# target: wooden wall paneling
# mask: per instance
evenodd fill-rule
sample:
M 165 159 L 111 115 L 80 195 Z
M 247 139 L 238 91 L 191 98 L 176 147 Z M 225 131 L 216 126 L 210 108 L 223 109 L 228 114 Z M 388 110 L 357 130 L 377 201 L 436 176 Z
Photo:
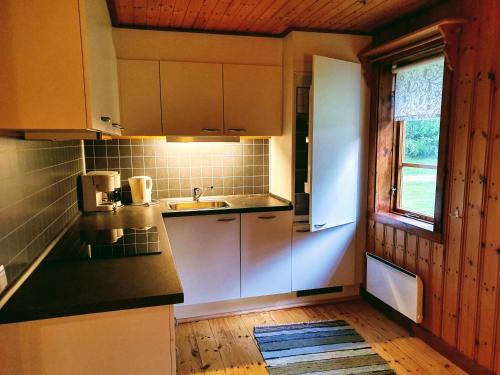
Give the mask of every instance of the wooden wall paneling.
M 395 255 L 394 262 L 399 266 L 404 267 L 405 265 L 406 240 L 406 232 L 398 229 L 395 234 Z
M 413 234 L 408 233 L 407 235 L 407 239 L 405 257 L 405 268 L 412 272 L 416 273 L 416 268 L 418 256 L 417 240 L 417 236 Z
M 380 77 L 379 94 L 381 98 L 378 110 L 377 156 L 376 157 L 376 170 L 392 170 L 393 148 L 393 123 L 392 118 L 393 96 L 393 80 L 386 77 L 392 77 L 392 71 L 390 66 L 380 66 Z M 376 200 L 375 205 L 375 211 L 390 211 L 391 179 L 392 175 L 383 173 L 378 173 L 375 177 Z
M 377 153 L 378 123 L 378 95 L 379 73 L 379 69 L 374 69 L 373 72 L 362 72 L 366 76 L 371 77 L 371 83 L 370 110 L 370 126 L 369 131 L 368 169 L 367 209 L 369 218 L 374 213 L 375 207 L 375 189 L 376 173 Z
M 376 223 L 375 226 L 375 243 L 374 250 L 375 254 L 379 256 L 383 256 L 384 252 L 384 238 L 385 234 L 384 225 L 381 223 Z
M 500 328 L 498 319 L 494 319 L 500 314 L 500 295 L 499 291 L 500 283 L 500 231 L 498 230 L 500 221 L 500 94 L 499 90 L 500 82 L 500 47 L 495 50 L 496 55 L 492 62 L 491 70 L 494 87 L 488 137 L 487 163 L 485 175 L 487 176 L 484 206 L 484 223 L 481 235 L 481 246 L 482 260 L 480 266 L 482 271 L 479 283 L 478 310 L 476 338 L 476 359 L 479 364 L 488 368 L 494 368 L 495 354 L 498 368 L 496 373 L 500 373 L 500 336 L 499 332 Z M 491 15 L 496 22 L 496 34 L 494 40 L 500 40 L 500 3 L 496 2 Z
M 483 204 L 485 189 L 485 172 L 486 152 L 489 135 L 491 100 L 493 92 L 493 81 L 488 77 L 494 50 L 495 24 L 490 7 L 483 6 L 482 10 L 478 41 L 476 45 L 478 52 L 476 56 L 476 72 L 470 134 L 469 139 L 469 152 L 467 164 L 466 208 L 464 212 L 465 225 L 464 230 L 464 240 L 462 241 L 463 267 L 460 296 L 458 335 L 458 350 L 469 357 L 473 357 L 475 348 L 475 325 L 477 314 L 479 269 L 478 268 L 479 258 L 481 251 L 481 228 L 484 223 L 483 216 Z
M 394 262 L 394 247 L 395 242 L 394 238 L 395 232 L 393 227 L 386 225 L 384 231 L 385 232 L 384 237 L 384 258 L 392 262 Z
M 419 238 L 418 243 L 417 273 L 421 278 L 423 283 L 424 289 L 424 317 L 422 325 L 429 330 L 429 325 L 431 318 L 431 314 L 432 298 L 430 280 L 430 254 L 431 242 L 428 240 L 423 238 Z
M 442 337 L 447 344 L 455 347 L 457 338 L 458 308 L 458 303 L 460 284 L 460 278 L 462 262 L 461 252 L 462 232 L 466 167 L 469 131 L 469 120 L 471 108 L 474 73 L 474 64 L 476 52 L 475 44 L 477 40 L 478 19 L 477 18 L 464 25 L 459 52 L 459 65 L 455 77 L 455 86 L 456 98 L 453 110 L 451 124 L 454 136 L 450 143 L 452 163 L 451 176 L 451 184 L 448 188 L 450 192 L 449 208 L 450 214 L 446 230 L 447 236 L 446 241 L 447 247 L 445 263 L 445 274 L 443 298 Z
M 367 237 L 366 250 L 372 252 L 374 251 L 375 247 L 375 224 L 374 220 L 369 219 L 367 224 L 368 228 L 367 233 L 368 233 Z
M 429 319 L 430 317 L 429 328 L 434 335 L 441 336 L 442 304 L 443 280 L 443 268 L 444 248 L 443 244 L 433 243 L 431 244 L 430 273 L 429 283 L 431 288 L 430 306 L 429 310 L 430 312 Z

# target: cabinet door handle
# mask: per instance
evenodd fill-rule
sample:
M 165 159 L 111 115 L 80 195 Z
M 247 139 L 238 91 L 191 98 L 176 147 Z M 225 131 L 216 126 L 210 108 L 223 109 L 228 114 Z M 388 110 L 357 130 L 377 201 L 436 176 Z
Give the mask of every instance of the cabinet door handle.
M 276 218 L 276 216 L 274 215 L 271 215 L 267 216 L 259 216 L 258 219 L 262 219 L 267 220 Z
M 303 233 L 310 232 L 310 230 L 308 229 L 297 229 L 296 232 L 299 233 Z
M 325 226 L 326 225 L 326 221 L 325 223 L 319 224 L 315 224 L 314 227 L 317 228 L 321 228 Z
M 204 132 L 210 132 L 208 133 L 219 132 L 220 130 L 221 129 L 214 128 L 202 128 L 201 130 Z
M 111 122 L 111 117 L 107 116 L 101 116 L 100 118 L 102 122 L 106 122 L 107 123 Z
M 231 128 L 226 130 L 229 132 L 246 132 L 246 129 L 242 128 Z
M 112 123 L 112 126 L 116 128 L 121 130 L 125 130 L 124 126 L 123 128 L 119 123 Z
M 223 218 L 217 219 L 217 221 L 224 222 L 228 222 L 236 220 L 236 218 L 232 217 L 232 218 L 230 217 L 228 218 Z

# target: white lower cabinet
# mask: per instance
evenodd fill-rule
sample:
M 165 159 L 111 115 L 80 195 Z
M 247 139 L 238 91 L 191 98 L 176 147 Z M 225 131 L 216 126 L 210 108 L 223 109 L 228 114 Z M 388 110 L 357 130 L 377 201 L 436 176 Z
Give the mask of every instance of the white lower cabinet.
M 183 217 L 165 217 L 165 223 L 171 247 L 184 291 L 185 304 L 193 304 L 235 299 L 240 298 L 240 214 L 224 214 L 220 215 L 189 216 Z
M 243 298 L 291 292 L 291 249 L 292 211 L 281 211 L 277 212 L 241 213 L 241 294 Z
M 355 284 L 355 240 L 356 222 L 315 232 L 309 232 L 309 225 L 294 225 L 292 247 L 292 290 L 296 291 L 350 285 Z

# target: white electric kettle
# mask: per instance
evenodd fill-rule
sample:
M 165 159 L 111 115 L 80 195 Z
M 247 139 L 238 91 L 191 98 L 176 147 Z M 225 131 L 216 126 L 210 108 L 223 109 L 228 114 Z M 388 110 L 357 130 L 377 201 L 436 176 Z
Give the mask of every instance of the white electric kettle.
M 128 179 L 131 190 L 132 198 L 132 204 L 148 204 L 152 202 L 151 191 L 152 193 L 152 179 L 147 176 L 134 176 Z

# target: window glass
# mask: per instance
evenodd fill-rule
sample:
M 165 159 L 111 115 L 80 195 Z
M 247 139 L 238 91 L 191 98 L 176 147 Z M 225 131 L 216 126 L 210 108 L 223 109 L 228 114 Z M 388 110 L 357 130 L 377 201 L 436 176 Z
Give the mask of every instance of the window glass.
M 433 219 L 435 204 L 441 108 L 444 68 L 444 58 L 440 57 L 421 62 L 395 70 L 395 110 L 394 119 L 400 123 L 398 166 L 398 180 L 395 184 L 397 196 L 397 209 L 428 219 Z

